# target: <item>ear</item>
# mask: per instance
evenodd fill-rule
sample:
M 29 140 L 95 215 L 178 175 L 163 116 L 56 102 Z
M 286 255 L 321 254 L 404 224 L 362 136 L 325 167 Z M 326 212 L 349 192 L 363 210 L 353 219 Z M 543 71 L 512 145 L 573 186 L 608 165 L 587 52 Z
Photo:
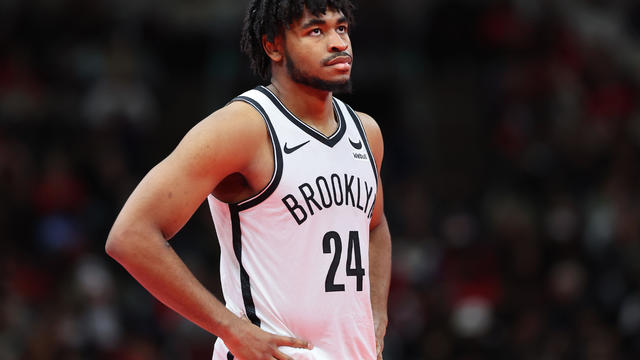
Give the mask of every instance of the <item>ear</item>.
M 266 54 L 274 62 L 279 62 L 283 59 L 283 54 L 281 36 L 277 35 L 274 37 L 273 41 L 269 41 L 266 35 L 262 35 L 262 44 Z

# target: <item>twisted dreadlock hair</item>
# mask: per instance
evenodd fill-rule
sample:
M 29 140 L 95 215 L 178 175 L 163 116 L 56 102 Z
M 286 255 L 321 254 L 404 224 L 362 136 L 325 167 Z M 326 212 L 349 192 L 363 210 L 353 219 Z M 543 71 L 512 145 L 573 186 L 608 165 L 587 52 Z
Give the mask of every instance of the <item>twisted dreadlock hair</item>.
M 346 18 L 349 24 L 353 24 L 353 11 L 355 7 L 351 0 L 251 0 L 248 10 L 244 19 L 241 37 L 241 50 L 249 57 L 252 70 L 264 80 L 268 80 L 271 75 L 270 59 L 264 51 L 262 43 L 262 36 L 266 35 L 268 41 L 273 41 L 276 36 L 282 33 L 285 27 L 289 27 L 294 21 L 302 17 L 305 8 L 316 17 L 325 13 L 328 8 L 342 12 Z

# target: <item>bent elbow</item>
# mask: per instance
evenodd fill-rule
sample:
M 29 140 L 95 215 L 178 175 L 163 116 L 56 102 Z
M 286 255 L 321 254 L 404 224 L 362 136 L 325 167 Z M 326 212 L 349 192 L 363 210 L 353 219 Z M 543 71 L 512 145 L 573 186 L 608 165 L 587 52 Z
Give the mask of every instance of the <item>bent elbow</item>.
M 131 230 L 116 228 L 115 227 L 111 229 L 105 244 L 105 251 L 109 256 L 118 261 L 126 260 L 127 256 L 136 251 L 132 248 L 135 246 L 135 237 Z
M 115 235 L 113 229 L 108 236 L 105 245 L 105 251 L 111 258 L 117 259 L 119 255 L 122 251 L 122 237 Z
M 105 252 L 111 257 L 122 264 L 134 261 L 143 253 L 150 251 L 155 245 L 155 229 L 136 226 L 116 226 L 110 231 L 105 244 Z

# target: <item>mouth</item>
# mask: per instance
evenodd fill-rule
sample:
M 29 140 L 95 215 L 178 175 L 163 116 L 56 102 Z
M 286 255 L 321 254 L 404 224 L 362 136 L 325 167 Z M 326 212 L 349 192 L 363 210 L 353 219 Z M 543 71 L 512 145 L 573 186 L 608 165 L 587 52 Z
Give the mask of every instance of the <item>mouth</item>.
M 351 69 L 352 63 L 352 58 L 349 54 L 345 54 L 343 55 L 337 56 L 331 59 L 324 64 L 327 66 L 333 68 L 336 70 L 343 72 L 347 72 Z
M 343 56 L 338 56 L 330 60 L 326 63 L 327 66 L 338 65 L 349 65 L 349 67 L 352 63 L 352 57 L 348 55 L 341 55 Z

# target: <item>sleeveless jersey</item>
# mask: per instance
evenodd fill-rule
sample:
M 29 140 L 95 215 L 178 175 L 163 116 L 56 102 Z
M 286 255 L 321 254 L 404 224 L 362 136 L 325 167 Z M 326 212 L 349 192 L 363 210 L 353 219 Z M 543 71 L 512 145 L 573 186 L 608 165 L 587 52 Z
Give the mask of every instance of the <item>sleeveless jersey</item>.
M 268 88 L 260 86 L 243 94 L 231 101 L 243 101 L 254 107 L 264 118 L 273 147 L 274 157 L 274 172 L 268 185 L 254 197 L 238 203 L 227 204 L 210 195 L 208 199 L 221 249 L 220 270 L 222 289 L 227 308 L 238 316 L 246 315 L 253 323 L 268 332 L 308 340 L 315 347 L 311 350 L 280 347 L 281 351 L 298 360 L 365 360 L 377 358 L 369 286 L 369 225 L 377 191 L 377 169 L 361 121 L 350 107 L 336 98 L 332 100 L 338 127 L 334 134 L 328 137 L 310 127 L 293 115 Z M 219 338 L 215 344 L 213 360 L 227 360 L 234 357 Z

